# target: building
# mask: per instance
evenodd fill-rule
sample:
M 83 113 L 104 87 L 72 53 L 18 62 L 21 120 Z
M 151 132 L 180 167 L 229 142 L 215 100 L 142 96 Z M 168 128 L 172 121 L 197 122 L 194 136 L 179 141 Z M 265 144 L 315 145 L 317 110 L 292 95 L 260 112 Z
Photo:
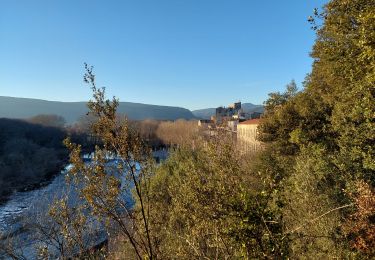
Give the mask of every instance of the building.
M 249 119 L 259 119 L 261 117 L 262 113 L 258 112 L 252 112 L 249 117 Z
M 241 102 L 238 102 L 236 103 L 231 104 L 227 107 L 220 107 L 216 108 L 215 115 L 213 118 L 214 119 L 216 124 L 225 124 L 226 122 L 231 120 L 232 118 L 237 116 L 238 118 L 238 114 L 242 111 L 241 108 Z
M 237 130 L 237 126 L 239 122 L 238 120 L 232 120 L 227 122 L 227 127 L 229 131 L 236 132 Z
M 211 120 L 202 119 L 198 121 L 198 125 L 200 128 L 207 129 L 212 127 L 214 122 Z
M 257 151 L 261 149 L 262 147 L 262 143 L 256 139 L 258 134 L 257 129 L 261 119 L 251 119 L 240 123 L 237 126 L 237 144 L 239 147 L 241 151 L 246 152 Z
M 246 117 L 248 116 L 247 115 L 242 109 L 240 110 L 239 110 L 237 114 L 232 117 L 234 119 L 240 122 L 247 120 L 245 119 L 250 119 Z
M 232 109 L 236 111 L 240 110 L 241 108 L 241 102 L 235 102 L 237 103 L 233 103 L 228 106 L 228 108 Z

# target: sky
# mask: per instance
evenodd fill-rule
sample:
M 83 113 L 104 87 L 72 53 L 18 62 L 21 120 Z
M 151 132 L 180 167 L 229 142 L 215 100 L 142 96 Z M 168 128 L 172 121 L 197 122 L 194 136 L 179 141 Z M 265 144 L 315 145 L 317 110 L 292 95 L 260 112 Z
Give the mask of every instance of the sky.
M 306 20 L 315 7 L 322 7 L 326 1 L 318 0 L 261 0 L 98 0 L 0 0 L 0 96 L 24 97 L 58 101 L 87 101 L 91 94 L 90 89 L 83 82 L 84 62 L 93 65 L 98 86 L 105 86 L 109 97 L 114 95 L 122 101 L 184 107 L 192 110 L 210 107 L 225 106 L 236 101 L 263 104 L 270 92 L 281 91 L 293 78 L 300 88 L 306 75 L 310 72 L 312 60 L 309 56 L 316 35 Z

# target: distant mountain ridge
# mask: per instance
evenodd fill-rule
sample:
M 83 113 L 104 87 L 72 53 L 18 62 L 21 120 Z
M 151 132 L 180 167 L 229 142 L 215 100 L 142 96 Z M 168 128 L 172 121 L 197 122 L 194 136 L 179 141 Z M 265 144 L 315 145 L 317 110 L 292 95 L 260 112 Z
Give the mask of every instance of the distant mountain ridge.
M 37 99 L 10 97 L 0 96 L 0 118 L 29 118 L 41 114 L 55 114 L 64 117 L 68 124 L 74 123 L 76 121 L 83 115 L 87 113 L 88 109 L 85 102 L 69 102 L 49 101 Z M 163 120 L 190 119 L 194 119 L 195 117 L 191 111 L 187 109 L 179 107 L 165 106 L 154 105 L 126 102 L 120 102 L 118 112 L 127 115 L 129 119 L 135 120 L 152 119 Z
M 216 113 L 216 108 L 208 108 L 204 109 L 194 110 L 192 112 L 196 117 L 204 119 L 208 119 Z M 242 103 L 241 105 L 243 110 L 248 113 L 258 112 L 259 113 L 263 113 L 264 111 L 264 107 L 261 105 L 257 105 L 250 103 Z

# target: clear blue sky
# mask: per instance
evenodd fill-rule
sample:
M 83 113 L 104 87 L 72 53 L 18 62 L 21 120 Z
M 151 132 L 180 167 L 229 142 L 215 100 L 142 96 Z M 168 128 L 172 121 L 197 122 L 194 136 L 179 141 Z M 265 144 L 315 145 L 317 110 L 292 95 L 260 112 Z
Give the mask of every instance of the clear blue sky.
M 315 36 L 306 19 L 311 15 L 314 7 L 320 7 L 327 1 L 315 0 L 265 0 L 261 1 L 243 0 L 130 0 L 0 0 L 0 96 L 26 97 L 62 101 L 87 101 L 91 91 L 82 83 L 84 61 L 94 66 L 98 84 L 107 87 L 108 95 L 115 95 L 123 101 L 179 106 L 194 109 L 226 105 L 234 101 L 251 102 L 259 105 L 266 99 L 269 92 L 281 90 L 293 78 L 299 86 L 311 68 L 312 60 L 309 56 Z

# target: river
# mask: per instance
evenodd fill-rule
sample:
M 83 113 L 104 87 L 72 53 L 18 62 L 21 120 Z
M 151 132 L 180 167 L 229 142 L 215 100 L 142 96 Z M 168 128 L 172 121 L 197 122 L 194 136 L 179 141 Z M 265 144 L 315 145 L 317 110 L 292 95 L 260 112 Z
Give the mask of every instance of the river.
M 24 228 L 24 224 L 30 220 L 35 221 L 37 217 L 45 215 L 52 201 L 59 198 L 65 194 L 69 194 L 69 201 L 76 204 L 79 199 L 78 195 L 75 189 L 66 184 L 65 179 L 66 172 L 69 167 L 54 178 L 51 183 L 41 188 L 25 192 L 17 192 L 12 195 L 6 203 L 0 206 L 0 234 L 3 234 L 3 238 L 11 235 L 13 243 L 15 244 L 16 252 L 23 255 L 27 259 L 36 259 L 37 255 L 36 247 L 37 241 L 32 230 L 27 229 Z M 103 227 L 95 233 L 97 234 L 96 242 L 99 243 L 106 239 L 106 233 Z M 0 259 L 6 259 L 10 258 L 3 254 L 0 249 Z
M 12 234 L 17 248 L 18 246 L 18 252 L 22 252 L 26 259 L 36 259 L 36 251 L 35 247 L 37 242 L 33 235 L 33 231 L 24 228 L 25 221 L 45 214 L 54 199 L 57 199 L 66 194 L 69 194 L 69 200 L 72 205 L 76 205 L 80 200 L 75 188 L 73 188 L 66 184 L 65 177 L 67 172 L 71 166 L 67 166 L 65 170 L 64 170 L 54 178 L 52 182 L 45 186 L 34 190 L 23 192 L 17 192 L 10 196 L 9 200 L 4 204 L 0 206 L 0 241 L 3 233 L 3 237 Z M 98 227 L 95 233 L 94 243 L 99 244 L 108 238 L 104 228 Z M 156 161 L 164 161 L 168 156 L 168 150 L 159 150 L 152 153 Z M 5 255 L 0 251 L 0 259 L 8 259 Z M 128 201 L 132 199 L 127 196 L 123 198 Z

